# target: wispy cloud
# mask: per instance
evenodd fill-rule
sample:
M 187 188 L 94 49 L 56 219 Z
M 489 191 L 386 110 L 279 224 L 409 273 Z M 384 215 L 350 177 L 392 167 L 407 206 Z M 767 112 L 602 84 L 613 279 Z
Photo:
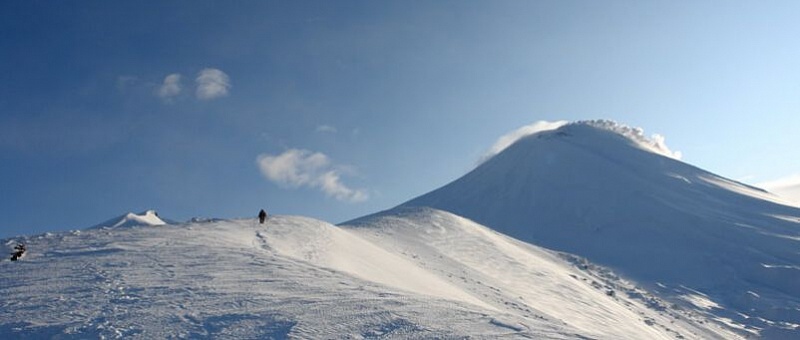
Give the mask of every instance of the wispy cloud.
M 270 181 L 286 187 L 306 187 L 318 189 L 327 195 L 341 201 L 360 202 L 369 199 L 366 190 L 352 189 L 341 182 L 341 176 L 346 167 L 334 165 L 330 158 L 323 153 L 297 149 L 291 149 L 279 155 L 273 155 L 263 154 L 258 156 L 256 162 L 262 174 Z
M 229 76 L 219 69 L 211 68 L 207 68 L 202 70 L 201 70 L 196 79 L 197 88 L 196 89 L 196 98 L 203 100 L 209 100 L 227 96 L 231 85 Z
M 181 79 L 181 75 L 177 73 L 173 73 L 165 77 L 162 83 L 158 89 L 157 94 L 160 98 L 167 100 L 180 94 L 182 90 Z
M 320 125 L 316 127 L 316 132 L 325 133 L 335 133 L 338 131 L 335 127 L 328 125 Z

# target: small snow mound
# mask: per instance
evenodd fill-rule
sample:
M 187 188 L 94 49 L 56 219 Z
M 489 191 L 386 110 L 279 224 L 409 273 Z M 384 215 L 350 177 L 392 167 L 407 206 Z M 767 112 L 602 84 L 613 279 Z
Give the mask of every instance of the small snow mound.
M 113 218 L 105 222 L 96 225 L 90 228 L 92 229 L 107 228 L 109 229 L 124 228 L 139 226 L 155 226 L 168 224 L 160 218 L 155 210 L 148 210 L 138 214 L 129 213 Z

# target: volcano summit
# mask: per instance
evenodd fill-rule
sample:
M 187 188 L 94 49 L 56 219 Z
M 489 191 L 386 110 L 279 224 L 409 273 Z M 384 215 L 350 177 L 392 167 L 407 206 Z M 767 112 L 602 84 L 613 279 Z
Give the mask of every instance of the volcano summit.
M 644 137 L 641 131 L 608 121 L 589 121 L 572 123 L 524 136 L 466 175 L 443 187 L 405 203 L 403 207 L 433 207 L 468 218 L 517 239 L 551 249 L 579 255 L 606 266 L 674 299 L 681 299 L 750 327 L 783 333 L 786 329 L 797 329 L 800 317 L 800 209 L 781 201 L 770 193 L 714 174 L 677 160 L 661 140 Z

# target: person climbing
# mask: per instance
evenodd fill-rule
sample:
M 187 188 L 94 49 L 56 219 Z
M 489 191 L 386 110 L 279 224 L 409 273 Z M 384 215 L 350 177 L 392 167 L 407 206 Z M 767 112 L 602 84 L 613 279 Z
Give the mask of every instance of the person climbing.
M 22 257 L 26 250 L 26 246 L 24 244 L 20 243 L 21 244 L 17 244 L 14 248 L 15 252 L 11 253 L 12 255 L 10 260 L 12 261 L 16 261 L 20 258 Z
M 267 217 L 267 213 L 262 209 L 261 209 L 258 215 L 260 224 L 263 224 L 265 221 Z

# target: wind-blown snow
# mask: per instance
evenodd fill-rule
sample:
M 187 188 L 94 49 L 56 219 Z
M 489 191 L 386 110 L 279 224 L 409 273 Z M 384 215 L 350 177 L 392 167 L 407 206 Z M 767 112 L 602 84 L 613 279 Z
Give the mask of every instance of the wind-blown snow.
M 128 338 L 143 339 L 166 338 L 299 338 L 320 339 L 343 338 L 525 338 L 548 339 L 597 338 L 663 339 L 677 338 L 737 338 L 736 334 L 692 311 L 673 308 L 610 273 L 577 258 L 551 252 L 508 238 L 466 219 L 442 211 L 410 209 L 368 217 L 342 227 L 303 217 L 272 216 L 264 226 L 253 220 L 224 220 L 143 228 L 94 229 L 8 240 L 4 244 L 27 243 L 30 254 L 23 262 L 0 261 L 0 338 Z
M 576 125 L 583 125 L 590 126 L 595 128 L 607 130 L 627 138 L 634 142 L 637 146 L 671 158 L 678 159 L 682 158 L 682 153 L 678 151 L 672 151 L 665 145 L 665 136 L 658 134 L 654 134 L 648 138 L 644 133 L 644 129 L 637 127 L 632 127 L 610 120 L 591 120 L 589 121 L 580 121 L 571 124 Z
M 642 128 L 632 127 L 609 120 L 588 120 L 569 123 L 571 122 L 565 121 L 539 121 L 529 125 L 524 126 L 502 136 L 496 141 L 485 155 L 481 159 L 479 163 L 482 163 L 501 152 L 522 138 L 538 133 L 555 130 L 567 125 L 584 125 L 606 130 L 616 133 L 629 139 L 640 147 L 672 158 L 679 159 L 683 156 L 680 151 L 672 151 L 667 147 L 664 136 L 659 134 L 653 134 L 650 138 L 646 137 Z
M 501 152 L 521 138 L 537 133 L 545 131 L 554 130 L 568 123 L 568 121 L 556 121 L 552 122 L 548 121 L 539 121 L 532 124 L 521 127 L 502 136 L 496 141 L 485 155 L 481 159 L 478 163 L 482 163 L 497 154 Z

